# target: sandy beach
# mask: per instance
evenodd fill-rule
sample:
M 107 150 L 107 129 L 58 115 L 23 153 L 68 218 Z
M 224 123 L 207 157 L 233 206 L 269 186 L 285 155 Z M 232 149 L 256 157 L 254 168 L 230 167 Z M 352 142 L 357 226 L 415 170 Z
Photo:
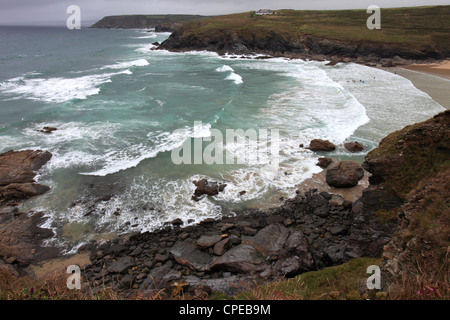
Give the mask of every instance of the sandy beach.
M 430 64 L 416 64 L 400 67 L 383 69 L 390 72 L 396 73 L 410 80 L 416 88 L 426 93 L 434 100 L 447 109 L 450 109 L 450 60 L 447 60 L 440 63 Z

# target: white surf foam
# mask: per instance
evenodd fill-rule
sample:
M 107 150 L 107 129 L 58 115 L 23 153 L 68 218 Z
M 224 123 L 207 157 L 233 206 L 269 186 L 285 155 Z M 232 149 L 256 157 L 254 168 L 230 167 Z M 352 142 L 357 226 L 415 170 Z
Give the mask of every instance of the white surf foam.
M 241 84 L 243 83 L 243 79 L 239 74 L 235 73 L 235 70 L 229 66 L 227 65 L 223 65 L 223 66 L 216 69 L 215 71 L 218 72 L 230 72 L 230 74 L 224 79 L 226 80 L 230 80 L 234 82 L 236 84 Z
M 137 67 L 146 66 L 150 64 L 146 59 L 141 58 L 136 60 L 119 62 L 115 64 L 105 66 L 99 69 L 127 69 L 133 67 Z
M 29 79 L 22 77 L 16 78 L 0 83 L 0 91 L 6 94 L 19 95 L 23 98 L 54 103 L 61 103 L 75 99 L 86 99 L 90 96 L 97 95 L 100 91 L 100 86 L 107 83 L 112 82 L 110 77 L 121 74 L 129 74 L 128 69 L 120 72 L 103 74 L 91 75 L 73 78 L 64 78 L 60 77 L 54 78 L 35 78 Z
M 144 160 L 156 157 L 160 153 L 169 151 L 182 146 L 186 139 L 195 138 L 203 138 L 208 137 L 212 134 L 210 132 L 211 124 L 203 124 L 190 128 L 186 127 L 175 131 L 171 133 L 159 131 L 149 133 L 147 136 L 150 140 L 155 142 L 155 146 L 148 146 L 143 143 L 132 145 L 123 146 L 121 149 L 113 149 L 107 152 L 103 156 L 103 165 L 101 169 L 91 172 L 80 173 L 84 175 L 104 176 L 135 167 Z

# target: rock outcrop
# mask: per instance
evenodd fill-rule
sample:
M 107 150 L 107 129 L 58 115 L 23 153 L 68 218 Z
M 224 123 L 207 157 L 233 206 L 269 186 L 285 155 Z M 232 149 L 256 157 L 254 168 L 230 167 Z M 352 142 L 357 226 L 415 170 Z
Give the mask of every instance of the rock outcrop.
M 24 151 L 10 151 L 0 155 L 0 259 L 7 263 L 7 268 L 12 269 L 18 274 L 23 274 L 24 270 L 30 263 L 48 258 L 57 254 L 59 250 L 52 248 L 44 248 L 42 245 L 43 240 L 53 236 L 53 231 L 39 227 L 45 220 L 43 212 L 33 212 L 25 213 L 18 210 L 16 206 L 22 201 L 31 197 L 42 194 L 48 191 L 49 187 L 38 184 L 33 181 L 37 171 L 47 162 L 51 159 L 53 154 L 39 150 L 26 150 Z
M 339 40 L 311 34 L 301 34 L 294 39 L 274 30 L 263 30 L 263 32 L 257 28 L 253 30 L 246 28 L 229 28 L 223 27 L 199 28 L 183 26 L 176 29 L 168 39 L 161 44 L 160 48 L 172 51 L 212 51 L 222 54 L 228 53 L 241 55 L 255 53 L 276 56 L 317 60 L 321 61 L 330 59 L 333 66 L 339 62 L 353 62 L 375 66 L 382 63 L 386 66 L 404 65 L 412 62 L 408 60 L 443 59 L 448 53 L 429 50 L 414 50 L 396 43 L 384 43 L 361 40 L 352 41 L 348 40 Z
M 24 151 L 11 151 L 1 154 L 0 155 L 0 205 L 16 201 L 20 201 L 30 197 L 45 193 L 50 189 L 46 186 L 36 184 L 34 180 L 36 173 L 44 164 L 50 160 L 52 156 L 51 153 L 38 150 L 26 150 Z
M 348 188 L 356 186 L 360 180 L 364 177 L 364 171 L 360 164 L 356 162 L 352 161 L 342 161 L 334 167 L 327 170 L 326 176 L 326 180 L 327 184 L 333 187 L 342 188 Z

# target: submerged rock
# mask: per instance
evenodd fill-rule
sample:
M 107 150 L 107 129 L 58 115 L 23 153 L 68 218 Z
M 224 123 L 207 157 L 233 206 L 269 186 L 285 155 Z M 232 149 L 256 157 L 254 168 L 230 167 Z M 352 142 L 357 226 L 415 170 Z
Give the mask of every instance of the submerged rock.
M 348 150 L 352 152 L 359 152 L 363 150 L 364 150 L 364 146 L 360 143 L 356 141 L 354 142 L 349 142 L 344 144 L 344 147 Z
M 194 193 L 195 199 L 197 201 L 198 201 L 200 196 L 205 195 L 213 196 L 218 194 L 218 193 L 223 191 L 227 185 L 228 184 L 222 184 L 215 182 L 210 182 L 206 179 L 203 179 L 199 181 L 193 181 L 194 185 L 197 187 Z

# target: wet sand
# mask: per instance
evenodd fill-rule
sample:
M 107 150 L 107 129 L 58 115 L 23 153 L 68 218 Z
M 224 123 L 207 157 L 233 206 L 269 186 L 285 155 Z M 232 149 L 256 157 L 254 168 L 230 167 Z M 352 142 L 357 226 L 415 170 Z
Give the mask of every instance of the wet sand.
M 450 59 L 438 64 L 415 64 L 403 67 L 387 68 L 382 68 L 382 69 L 393 73 L 395 72 L 411 81 L 415 87 L 429 95 L 434 100 L 445 108 L 450 110 Z

